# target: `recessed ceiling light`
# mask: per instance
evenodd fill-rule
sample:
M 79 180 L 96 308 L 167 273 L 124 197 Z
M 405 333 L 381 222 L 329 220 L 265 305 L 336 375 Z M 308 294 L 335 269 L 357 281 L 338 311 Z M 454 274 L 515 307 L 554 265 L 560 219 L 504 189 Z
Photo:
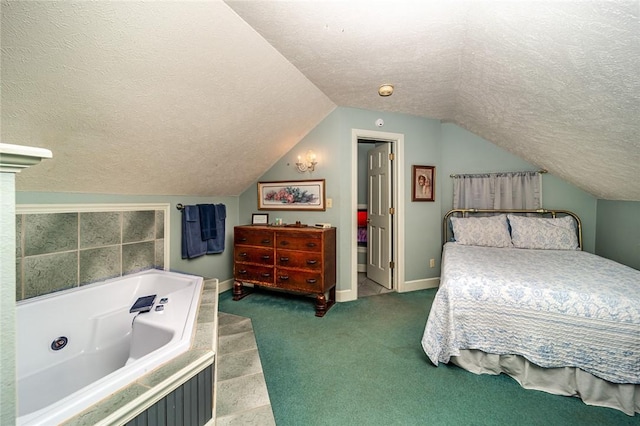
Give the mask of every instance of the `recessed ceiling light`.
M 379 87 L 378 92 L 378 94 L 383 97 L 387 97 L 392 95 L 393 94 L 394 86 L 391 84 L 383 84 Z

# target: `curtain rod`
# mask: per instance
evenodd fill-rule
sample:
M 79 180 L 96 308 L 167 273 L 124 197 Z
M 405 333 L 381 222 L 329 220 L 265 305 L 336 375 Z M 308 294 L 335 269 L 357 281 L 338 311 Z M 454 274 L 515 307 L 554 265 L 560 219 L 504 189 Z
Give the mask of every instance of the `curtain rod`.
M 464 174 L 451 174 L 450 176 L 451 178 L 455 178 L 461 176 L 472 176 L 476 175 L 493 174 L 513 173 L 517 173 L 536 172 L 542 174 L 548 173 L 548 171 L 544 169 L 540 169 L 542 170 L 534 171 L 530 171 L 510 172 L 492 172 L 484 173 Z

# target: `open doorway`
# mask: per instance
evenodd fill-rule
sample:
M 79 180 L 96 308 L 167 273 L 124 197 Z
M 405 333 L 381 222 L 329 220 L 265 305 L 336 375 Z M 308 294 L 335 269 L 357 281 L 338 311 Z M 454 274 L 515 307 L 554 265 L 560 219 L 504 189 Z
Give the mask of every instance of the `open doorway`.
M 393 197 L 393 142 L 367 139 L 358 139 L 358 232 L 357 236 L 358 252 L 358 298 L 373 295 L 381 294 L 393 291 L 393 273 L 394 265 L 393 256 L 394 248 L 392 243 L 394 214 Z
M 403 217 L 404 205 L 400 195 L 404 193 L 404 184 L 398 177 L 403 175 L 403 146 L 404 136 L 400 134 L 353 129 L 352 134 L 352 206 L 351 211 L 353 216 L 352 241 L 352 281 L 351 294 L 358 299 L 358 285 L 366 276 L 379 287 L 377 291 L 403 291 L 404 274 L 403 261 L 403 234 L 404 230 Z M 383 167 L 370 173 L 372 164 L 376 162 Z M 362 234 L 362 227 L 366 223 L 366 238 Z M 372 223 L 376 219 L 383 222 Z M 371 274 L 371 266 L 376 270 Z M 386 188 L 381 186 L 386 181 Z M 360 212 L 360 223 L 357 217 Z M 366 216 L 361 213 L 366 210 Z

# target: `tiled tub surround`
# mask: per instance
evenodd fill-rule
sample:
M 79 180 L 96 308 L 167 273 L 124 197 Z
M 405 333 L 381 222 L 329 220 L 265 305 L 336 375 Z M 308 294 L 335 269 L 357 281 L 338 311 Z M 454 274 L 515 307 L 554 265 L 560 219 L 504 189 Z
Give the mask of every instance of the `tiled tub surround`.
M 168 209 L 170 205 L 161 205 L 109 206 L 38 206 L 43 212 L 50 208 L 55 211 L 48 213 L 35 212 L 33 208 L 16 206 L 16 301 L 153 268 L 160 269 L 167 267 L 166 254 Z
M 215 357 L 218 341 L 218 279 L 209 279 L 204 281 L 204 285 L 195 326 L 195 335 L 190 349 L 155 370 L 148 373 L 126 387 L 121 389 L 63 424 L 64 426 L 123 425 L 155 425 L 159 424 L 194 425 L 215 424 L 215 374 L 216 366 Z M 212 385 L 212 401 L 204 401 L 204 407 L 196 403 L 193 397 L 189 406 L 181 402 L 187 393 L 193 394 L 203 381 Z M 210 381 L 199 380 L 203 373 L 209 374 L 210 370 L 214 376 Z

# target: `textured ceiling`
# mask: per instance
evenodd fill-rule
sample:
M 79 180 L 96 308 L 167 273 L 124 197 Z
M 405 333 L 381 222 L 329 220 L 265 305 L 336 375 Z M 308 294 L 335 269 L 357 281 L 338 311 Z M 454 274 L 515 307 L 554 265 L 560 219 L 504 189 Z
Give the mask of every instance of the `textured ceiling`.
M 600 198 L 640 201 L 640 1 L 428 1 L 226 1 L 232 8 L 332 100 L 338 105 L 406 113 L 453 122 Z M 394 83 L 396 90 L 391 98 L 380 98 L 374 90 L 382 83 Z
M 236 195 L 242 192 L 336 107 L 327 97 L 222 2 L 2 2 L 2 7 L 2 142 L 45 147 L 53 151 L 54 158 L 19 174 L 15 183 L 19 190 L 130 194 L 210 195 Z
M 640 7 L 638 1 L 395 1 L 63 2 L 2 2 L 2 142 L 50 148 L 55 158 L 18 175 L 18 190 L 137 194 L 236 195 L 244 190 L 338 105 L 411 114 L 453 122 L 603 199 L 640 200 Z M 384 82 L 394 83 L 397 91 L 389 98 L 380 98 L 374 90 Z

